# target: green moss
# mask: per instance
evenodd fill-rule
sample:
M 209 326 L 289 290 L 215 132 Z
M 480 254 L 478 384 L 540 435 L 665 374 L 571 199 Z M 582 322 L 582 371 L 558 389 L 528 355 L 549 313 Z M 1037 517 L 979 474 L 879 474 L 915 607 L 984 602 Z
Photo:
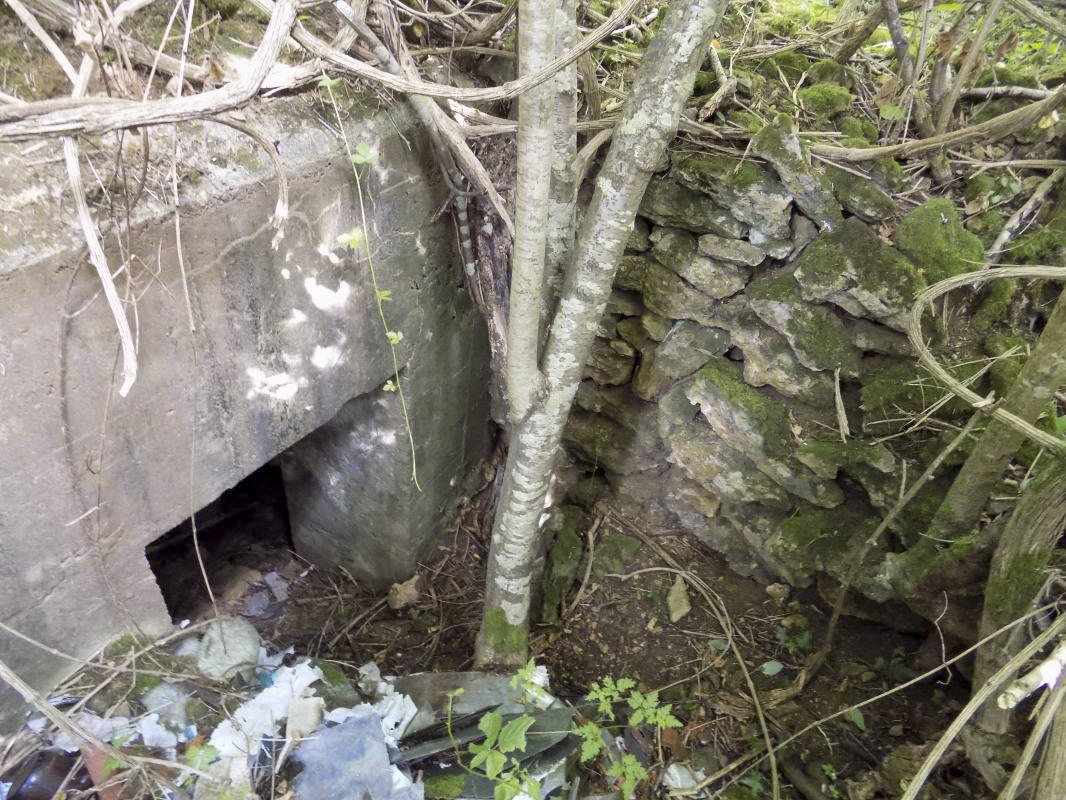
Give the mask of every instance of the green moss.
M 992 335 L 985 338 L 984 343 L 985 352 L 989 355 L 996 358 L 989 370 L 989 374 L 991 386 L 998 399 L 1002 399 L 1015 383 L 1026 360 L 1029 347 L 1027 340 L 1020 336 L 1014 335 Z M 999 357 L 1012 351 L 1014 355 L 1003 357 Z
M 1032 226 L 1029 231 L 1020 236 L 1008 247 L 1006 259 L 1012 263 L 1025 264 L 1060 264 L 1066 254 L 1066 192 L 1060 192 L 1052 206 L 1041 217 L 1039 224 Z
M 773 55 L 758 68 L 762 74 L 771 79 L 778 79 L 782 73 L 789 82 L 795 82 L 808 70 L 810 63 L 806 57 L 796 51 L 786 51 Z
M 867 119 L 862 119 L 861 122 L 864 138 L 865 138 L 872 143 L 876 143 L 878 141 L 880 134 L 878 127 L 874 123 Z
M 904 188 L 906 181 L 902 166 L 893 158 L 883 158 L 875 160 L 871 169 L 871 176 L 882 185 L 891 190 L 898 191 Z
M 803 108 L 818 117 L 831 117 L 844 112 L 849 109 L 854 100 L 854 96 L 846 89 L 835 84 L 825 83 L 817 83 L 799 90 L 798 94 Z
M 929 200 L 906 215 L 897 227 L 895 239 L 898 248 L 920 268 L 928 281 L 934 283 L 967 271 L 979 269 L 984 262 L 984 249 L 979 239 L 962 226 L 957 208 L 951 198 L 942 197 Z
M 865 178 L 831 165 L 827 169 L 826 173 L 832 182 L 834 194 L 838 201 L 847 211 L 869 221 L 880 221 L 894 217 L 898 210 L 894 201 L 875 183 Z
M 765 123 L 755 114 L 747 111 L 731 111 L 726 114 L 726 121 L 739 127 L 743 130 L 753 135 L 758 133 Z
M 208 10 L 218 13 L 222 19 L 228 19 L 235 16 L 241 9 L 244 4 L 244 0 L 202 0 L 203 4 Z
M 527 648 L 528 632 L 523 626 L 509 623 L 503 610 L 499 608 L 491 608 L 486 611 L 483 618 L 480 633 L 480 643 L 502 664 L 508 664 L 514 661 L 519 663 L 524 659 Z
M 1028 609 L 1045 582 L 1047 568 L 1050 562 L 1051 550 L 1046 550 L 1035 553 L 1023 553 L 1016 556 L 1009 565 L 1005 574 L 1000 576 L 990 575 L 986 586 L 984 607 L 987 614 L 998 623 L 1010 621 Z
M 843 116 L 839 118 L 837 125 L 839 131 L 847 137 L 865 139 L 862 123 L 857 117 L 851 116 Z
M 812 83 L 827 83 L 836 84 L 850 89 L 851 81 L 843 65 L 831 59 L 819 60 L 811 65 L 808 71 L 808 76 Z
M 986 249 L 993 243 L 1005 224 L 1006 218 L 999 210 L 990 209 L 971 217 L 966 222 L 966 228 L 978 237 Z
M 985 87 L 998 85 L 1019 86 L 1030 88 L 1039 88 L 1039 82 L 1035 70 L 1027 69 L 1020 69 L 1008 66 L 996 65 L 990 65 L 981 70 L 975 82 L 976 86 Z
M 942 388 L 915 362 L 903 360 L 863 376 L 860 394 L 861 405 L 869 420 L 897 420 L 908 415 L 917 415 L 950 392 Z M 966 415 L 972 411 L 971 407 L 959 398 L 953 396 L 938 412 L 938 416 L 952 418 Z M 964 382 L 975 375 L 983 365 L 979 360 L 970 359 L 964 363 L 948 369 L 956 379 Z M 976 392 L 981 393 L 986 384 L 986 380 L 980 379 L 968 385 Z M 878 431 L 885 430 L 887 426 L 877 426 Z
M 425 778 L 424 785 L 425 796 L 434 800 L 454 800 L 461 795 L 467 779 L 466 773 L 460 770 L 447 772 L 431 775 Z
M 623 571 L 632 563 L 632 559 L 641 547 L 641 541 L 616 531 L 609 531 L 596 546 L 592 570 L 593 574 L 601 577 L 611 573 L 617 573 Z
M 764 449 L 771 456 L 781 458 L 790 456 L 792 452 L 791 444 L 793 437 L 787 409 L 784 405 L 762 394 L 744 382 L 741 372 L 728 359 L 716 357 L 696 373 L 696 380 L 707 382 L 725 398 L 728 403 L 745 411 L 755 430 L 762 434 Z
M 699 71 L 695 79 L 694 88 L 695 94 L 705 94 L 714 90 L 717 86 L 717 77 L 713 71 Z
M 554 541 L 548 555 L 548 561 L 543 581 L 541 621 L 548 624 L 554 624 L 558 619 L 560 606 L 570 587 L 579 574 L 584 548 L 584 541 L 578 531 L 586 517 L 579 507 L 566 505 L 560 507 L 553 512 L 549 526 L 554 532 Z
M 995 179 L 987 172 L 983 172 L 968 177 L 966 181 L 965 192 L 965 197 L 968 202 L 972 202 L 984 196 L 993 194 L 998 187 Z
M 747 188 L 758 183 L 766 177 L 764 171 L 750 160 L 739 159 L 723 155 L 697 155 L 678 159 L 673 165 L 674 171 L 683 182 L 694 186 L 710 188 L 723 183 L 739 190 Z
M 784 559 L 799 559 L 817 569 L 825 571 L 834 570 L 849 563 L 853 555 L 855 545 L 869 537 L 877 523 L 873 516 L 850 504 L 843 504 L 831 509 L 808 507 L 783 522 L 780 527 L 778 542 L 774 548 L 778 557 Z
M 997 325 L 1006 323 L 1008 311 L 1018 291 L 1018 286 L 1015 280 L 1000 279 L 986 284 L 984 296 L 972 318 L 971 323 L 974 330 L 979 333 L 986 333 Z

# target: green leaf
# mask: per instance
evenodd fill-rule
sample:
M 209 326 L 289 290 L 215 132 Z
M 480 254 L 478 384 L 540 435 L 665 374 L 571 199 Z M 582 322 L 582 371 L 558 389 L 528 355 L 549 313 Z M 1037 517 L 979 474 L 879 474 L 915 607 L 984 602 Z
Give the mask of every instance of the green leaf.
M 334 89 L 339 87 L 341 83 L 341 79 L 337 78 L 330 78 L 325 74 L 323 74 L 316 79 L 316 84 L 319 88 L 329 90 Z
M 105 779 L 109 778 L 117 772 L 128 769 L 129 765 L 123 761 L 108 754 L 105 759 L 102 767 L 103 775 Z
M 478 723 L 478 728 L 485 734 L 486 738 L 484 745 L 489 748 L 494 746 L 499 735 L 502 725 L 502 716 L 497 712 L 493 711 L 487 713 L 482 716 Z
M 523 791 L 533 799 L 531 800 L 542 800 L 542 788 L 540 782 L 534 778 L 530 777 L 525 780 L 523 787 Z
M 603 729 L 597 724 L 593 722 L 589 722 L 574 728 L 574 732 L 581 740 L 580 761 L 585 762 L 592 760 L 600 753 L 605 746 L 603 739 Z
M 383 391 L 388 392 L 397 392 L 398 386 L 394 381 L 390 379 L 382 387 Z
M 904 115 L 903 109 L 895 105 L 886 103 L 879 107 L 880 116 L 887 121 L 899 121 L 903 119 Z
M 766 675 L 772 677 L 780 673 L 783 668 L 781 662 L 774 660 L 770 660 L 761 665 L 760 670 Z
M 371 164 L 376 161 L 376 155 L 371 149 L 368 143 L 364 142 L 359 142 L 356 146 L 351 158 L 353 164 L 358 166 L 360 165 Z
M 848 719 L 861 731 L 866 731 L 867 729 L 862 711 L 857 708 L 852 708 L 848 710 L 847 715 Z
M 517 751 L 523 752 L 526 748 L 526 732 L 535 723 L 535 718 L 530 715 L 524 715 L 506 723 L 499 735 L 499 748 L 501 752 L 506 753 Z
M 337 242 L 348 247 L 353 250 L 357 250 L 362 245 L 365 240 L 364 234 L 361 228 L 355 227 L 348 232 L 337 236 Z
M 394 346 L 398 344 L 402 341 L 403 337 L 403 333 L 399 331 L 390 331 L 392 330 L 386 332 L 386 336 L 389 344 Z
M 497 750 L 486 750 L 485 771 L 486 776 L 491 780 L 495 780 L 500 774 L 506 765 L 507 759 L 503 753 Z
M 218 758 L 219 753 L 216 748 L 208 744 L 190 744 L 186 750 L 184 758 L 185 763 L 190 767 L 197 770 L 206 770 L 209 765 Z
M 377 291 L 377 299 L 381 302 L 391 302 L 393 298 L 391 290 L 385 289 Z

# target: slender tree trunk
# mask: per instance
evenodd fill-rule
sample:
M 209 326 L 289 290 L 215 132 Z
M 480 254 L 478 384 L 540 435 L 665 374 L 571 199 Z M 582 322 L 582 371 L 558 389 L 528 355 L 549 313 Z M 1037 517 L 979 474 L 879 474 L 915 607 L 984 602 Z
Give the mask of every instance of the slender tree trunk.
M 545 81 L 519 97 L 515 226 L 508 326 L 508 357 L 505 369 L 510 421 L 513 425 L 526 417 L 534 400 L 543 390 L 543 378 L 538 369 L 545 260 L 546 235 L 553 140 L 555 90 L 553 81 Z M 520 77 L 542 69 L 554 56 L 555 3 L 544 0 L 521 0 L 518 11 L 518 45 Z
M 476 662 L 479 666 L 513 667 L 525 661 L 529 621 L 530 584 L 539 524 L 553 463 L 569 411 L 634 218 L 653 169 L 674 136 L 682 107 L 692 91 L 695 77 L 726 0 L 689 0 L 671 3 L 668 14 L 642 60 L 576 240 L 572 264 L 564 282 L 542 361 L 545 392 L 533 400 L 529 413 L 513 426 L 503 487 L 495 521 L 489 559 L 484 616 L 477 643 Z M 513 302 L 539 302 L 539 298 L 520 297 Z
M 1036 483 L 1023 493 L 1008 522 L 994 554 L 986 587 L 979 637 L 984 638 L 1028 611 L 1046 578 L 1046 571 L 1054 549 L 1066 528 L 1066 468 L 1054 461 Z M 980 649 L 977 653 L 973 686 L 980 687 L 1022 647 L 1021 628 L 1017 628 L 1018 635 L 1002 636 Z M 979 726 L 988 733 L 1001 734 L 1007 731 L 1010 712 L 1000 708 L 995 702 L 989 702 L 983 707 L 976 720 Z
M 1034 800 L 1060 800 L 1066 796 L 1066 715 L 1060 706 L 1049 733 L 1033 796 Z
M 928 534 L 933 540 L 953 540 L 973 530 L 993 489 L 1024 439 L 1024 435 L 1006 423 L 993 419 L 958 474 L 931 522 Z M 1066 383 L 1066 291 L 1059 297 L 1037 344 L 1001 406 L 1032 424 L 1054 399 L 1054 393 Z

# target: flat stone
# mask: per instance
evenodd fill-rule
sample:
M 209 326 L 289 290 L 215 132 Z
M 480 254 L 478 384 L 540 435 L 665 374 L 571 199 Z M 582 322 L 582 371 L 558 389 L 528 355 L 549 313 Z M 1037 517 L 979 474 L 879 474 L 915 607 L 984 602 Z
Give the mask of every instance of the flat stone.
M 640 294 L 634 291 L 628 291 L 615 289 L 611 292 L 604 313 L 621 316 L 635 316 L 643 313 L 644 307 Z
M 637 350 L 643 350 L 652 344 L 652 342 L 640 318 L 635 316 L 623 319 L 616 324 L 616 332 L 619 337 Z
M 792 429 L 788 409 L 778 400 L 759 392 L 745 383 L 737 366 L 722 358 L 715 358 L 692 377 L 679 383 L 689 401 L 699 405 L 702 414 L 716 434 L 731 448 L 751 460 L 761 472 L 787 491 L 819 506 L 832 507 L 843 501 L 843 494 L 835 483 L 822 480 L 794 457 L 798 439 Z
M 926 285 L 917 268 L 897 250 L 886 243 L 866 224 L 856 218 L 849 218 L 835 231 L 824 232 L 795 260 L 795 279 L 805 300 L 833 303 L 854 316 L 871 318 L 899 330 L 905 330 L 909 319 L 909 311 L 914 298 Z
M 674 272 L 654 262 L 647 265 L 644 276 L 643 296 L 646 307 L 664 317 L 679 319 L 703 320 L 713 313 L 714 300 L 698 290 Z
M 743 160 L 726 155 L 700 155 L 685 156 L 674 161 L 672 174 L 684 185 L 707 194 L 719 205 L 730 210 L 734 217 L 751 226 L 752 230 L 769 239 L 788 239 L 792 200 L 791 194 L 760 165 L 749 159 Z
M 709 425 L 698 417 L 698 406 L 686 396 L 686 387 L 684 381 L 665 394 L 659 402 L 659 431 L 670 452 L 670 458 L 704 489 L 717 497 L 738 502 L 751 502 L 783 510 L 791 508 L 791 502 L 786 491 L 757 468 L 754 462 L 741 452 L 734 449 Z
M 750 278 L 750 270 L 733 264 L 721 263 L 697 253 L 697 240 L 692 234 L 678 229 L 658 228 L 650 234 L 653 244 L 652 255 L 661 263 L 708 296 L 717 299 L 728 297 L 742 290 Z M 723 240 L 730 243 L 743 244 L 737 240 Z
M 746 295 L 749 306 L 760 319 L 787 339 L 801 364 L 812 370 L 841 370 L 844 376 L 858 376 L 861 352 L 852 342 L 841 320 L 829 308 L 805 302 L 800 296 L 799 287 L 788 269 L 752 282 L 749 286 Z
M 762 249 L 746 241 L 729 239 L 710 234 L 698 237 L 698 252 L 713 259 L 749 266 L 756 266 L 766 259 L 766 254 Z
M 592 378 L 598 383 L 612 386 L 626 384 L 631 379 L 635 363 L 635 355 L 632 347 L 619 340 L 610 341 L 597 337 L 594 341 L 585 366 L 585 375 Z M 618 348 L 613 346 L 614 341 L 618 341 L 628 348 L 628 353 L 619 352 Z
M 654 312 L 646 310 L 641 316 L 641 323 L 649 338 L 658 341 L 662 341 L 670 330 L 674 320 L 663 316 Z
M 855 175 L 840 168 L 829 165 L 826 174 L 832 183 L 835 197 L 846 211 L 870 223 L 882 222 L 894 218 L 898 211 L 897 205 L 888 194 L 870 179 Z
M 653 178 L 649 183 L 639 209 L 638 213 L 659 225 L 682 228 L 699 233 L 714 233 L 725 237 L 740 238 L 746 234 L 748 226 L 739 221 L 726 210 L 718 206 L 705 195 L 668 178 Z
M 833 405 L 834 391 L 833 379 L 828 373 L 809 370 L 800 363 L 786 338 L 751 314 L 731 326 L 729 330 L 733 344 L 741 350 L 744 356 L 743 373 L 745 382 L 755 387 L 770 386 L 783 394 L 817 406 Z
M 842 223 L 843 218 L 832 190 L 832 184 L 826 177 L 815 172 L 810 165 L 809 159 L 792 127 L 792 122 L 782 115 L 773 123 L 764 127 L 752 141 L 752 150 L 771 164 L 785 187 L 793 196 L 796 206 L 822 230 L 833 230 Z
M 724 354 L 730 346 L 730 337 L 726 331 L 716 328 L 705 327 L 690 321 L 677 322 L 660 345 L 645 350 L 641 364 L 633 381 L 632 390 L 639 398 L 651 400 L 666 388 L 684 377 L 693 373 L 714 356 Z
M 647 250 L 650 245 L 649 241 L 650 225 L 646 220 L 638 216 L 635 219 L 626 244 L 626 249 L 637 252 L 643 252 Z

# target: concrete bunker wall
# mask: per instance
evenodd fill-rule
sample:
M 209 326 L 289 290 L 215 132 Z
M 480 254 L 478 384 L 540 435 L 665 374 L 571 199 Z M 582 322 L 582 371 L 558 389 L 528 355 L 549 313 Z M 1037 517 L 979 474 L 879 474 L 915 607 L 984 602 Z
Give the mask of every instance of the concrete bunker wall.
M 404 335 L 399 350 L 423 491 L 413 488 L 406 429 L 396 396 L 381 390 L 394 371 L 365 265 L 338 244 L 337 237 L 359 224 L 359 201 L 343 146 L 310 96 L 253 105 L 244 116 L 277 147 L 289 182 L 289 217 L 280 241 L 270 223 L 278 190 L 271 163 L 250 140 L 219 124 L 179 125 L 182 259 L 178 259 L 172 199 L 160 194 L 173 151 L 170 129 L 149 130 L 148 193 L 136 210 L 128 243 L 120 224 L 105 237 L 113 269 L 128 265 L 116 278 L 138 343 L 139 375 L 127 398 L 119 397 L 118 340 L 75 219 L 56 141 L 0 147 L 0 169 L 6 185 L 0 240 L 0 497 L 0 620 L 9 628 L 75 657 L 86 658 L 123 630 L 162 633 L 171 623 L 145 557 L 146 545 L 283 451 L 294 538 L 314 561 L 383 583 L 406 576 L 443 515 L 453 507 L 470 464 L 484 455 L 487 438 L 487 360 L 482 325 L 469 302 L 452 254 L 452 229 L 434 218 L 442 197 L 422 154 L 421 133 L 401 109 L 351 111 L 345 125 L 352 141 L 367 141 L 379 155 L 363 182 L 372 245 L 380 286 L 391 290 L 390 326 Z M 13 669 L 44 689 L 77 666 L 0 630 L 0 651 Z M 84 149 L 85 184 L 99 185 L 87 162 L 104 172 L 114 162 L 113 135 Z M 22 704 L 12 690 L 0 687 L 0 725 L 11 723 Z M 124 137 L 127 164 L 141 164 L 140 137 Z M 315 460 L 327 448 L 332 460 Z

